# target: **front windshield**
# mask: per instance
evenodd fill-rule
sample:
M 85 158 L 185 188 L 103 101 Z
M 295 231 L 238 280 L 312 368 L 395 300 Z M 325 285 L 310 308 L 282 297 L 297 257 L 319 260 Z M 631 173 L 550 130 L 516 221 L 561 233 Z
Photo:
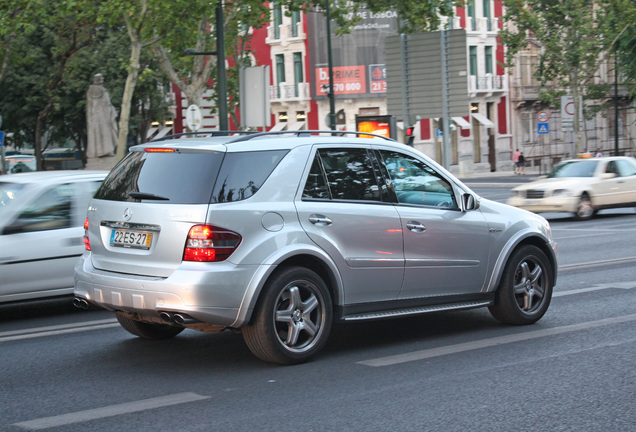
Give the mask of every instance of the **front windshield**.
M 564 162 L 556 166 L 552 172 L 548 177 L 551 178 L 576 177 L 593 177 L 598 164 L 598 160 L 585 160 L 583 161 L 572 161 Z
M 14 203 L 20 194 L 21 190 L 25 188 L 23 184 L 4 182 L 0 182 L 0 215 L 10 206 Z

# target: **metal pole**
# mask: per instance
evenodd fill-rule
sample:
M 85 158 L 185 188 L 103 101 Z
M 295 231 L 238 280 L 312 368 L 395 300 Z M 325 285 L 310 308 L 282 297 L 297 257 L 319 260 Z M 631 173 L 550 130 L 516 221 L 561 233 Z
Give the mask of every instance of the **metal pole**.
M 407 58 L 408 54 L 407 43 L 407 34 L 401 34 L 400 37 L 401 52 L 402 74 L 402 112 L 404 136 L 405 143 L 407 141 L 406 132 L 411 125 L 410 115 L 408 107 L 408 83 L 409 75 Z
M 217 110 L 219 118 L 219 130 L 224 131 L 229 130 L 228 121 L 227 94 L 227 87 L 225 62 L 226 58 L 225 54 L 223 5 L 223 1 L 219 0 L 216 9 L 216 24 L 217 64 L 217 83 L 218 105 Z
M 449 106 L 449 100 L 448 77 L 447 75 L 448 63 L 447 40 L 446 31 L 442 28 L 441 33 L 442 69 L 443 117 L 442 121 L 443 139 L 443 167 L 450 170 L 450 145 L 449 141 L 450 129 Z
M 330 17 L 330 13 L 329 0 L 327 0 L 326 5 L 326 16 L 327 40 L 328 62 L 329 86 L 329 90 L 328 94 L 330 110 L 329 115 L 329 126 L 331 130 L 336 130 L 335 97 L 335 92 L 333 80 L 333 62 L 332 53 L 331 36 Z
M 615 135 L 614 156 L 619 156 L 619 138 L 618 134 L 619 130 L 618 125 L 619 118 L 618 117 L 619 113 L 618 106 L 618 62 L 617 60 L 618 56 L 616 51 L 615 56 L 615 72 L 614 70 L 615 76 L 614 86 L 615 94 L 614 100 L 615 118 L 615 122 L 614 129 Z

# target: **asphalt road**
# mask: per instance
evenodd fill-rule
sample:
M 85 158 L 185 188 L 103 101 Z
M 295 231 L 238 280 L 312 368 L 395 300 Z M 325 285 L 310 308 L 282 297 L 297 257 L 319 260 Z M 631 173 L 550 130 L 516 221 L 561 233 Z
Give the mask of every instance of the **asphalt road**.
M 485 310 L 432 314 L 415 318 L 337 325 L 323 354 L 311 363 L 290 367 L 273 366 L 253 358 L 238 333 L 209 335 L 188 330 L 172 340 L 156 342 L 139 340 L 121 329 L 109 312 L 73 310 L 67 301 L 35 302 L 26 306 L 0 306 L 0 431 L 396 431 L 636 431 L 636 271 L 636 211 L 605 211 L 591 221 L 575 222 L 567 215 L 549 215 L 560 253 L 560 270 L 554 298 L 547 314 L 537 325 L 516 328 L 497 323 Z M 498 201 L 505 201 L 508 187 L 473 186 L 475 191 Z

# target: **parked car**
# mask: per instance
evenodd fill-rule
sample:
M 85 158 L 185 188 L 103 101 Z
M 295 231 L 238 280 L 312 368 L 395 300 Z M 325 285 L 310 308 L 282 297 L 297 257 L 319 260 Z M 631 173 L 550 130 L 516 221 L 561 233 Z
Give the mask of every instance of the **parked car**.
M 566 212 L 573 213 L 576 219 L 583 220 L 591 218 L 601 209 L 628 207 L 636 207 L 636 159 L 629 157 L 600 157 L 567 160 L 559 163 L 547 177 L 513 188 L 507 203 L 514 206 L 538 213 L 545 212 Z
M 66 295 L 70 296 L 73 292 L 73 267 L 84 250 L 83 237 L 83 226 L 89 201 L 108 172 L 68 171 L 11 174 L 0 177 L 0 303 Z
M 290 134 L 267 133 L 238 137 L 174 139 L 137 146 L 111 171 L 90 204 L 86 226 L 86 252 L 75 267 L 75 304 L 81 308 L 93 304 L 115 312 L 122 327 L 143 339 L 169 339 L 187 328 L 213 333 L 227 329 L 240 330 L 250 350 L 263 360 L 284 364 L 301 363 L 314 357 L 325 344 L 334 320 L 353 321 L 406 316 L 428 312 L 488 307 L 496 319 L 511 324 L 533 324 L 547 312 L 557 275 L 557 250 L 548 222 L 541 216 L 481 198 L 442 167 L 413 148 L 388 139 L 350 137 L 355 133 L 323 136 L 305 131 Z
M 8 166 L 7 173 L 19 173 L 26 172 L 37 171 L 37 165 L 35 156 L 31 155 L 13 155 L 5 157 L 5 160 Z

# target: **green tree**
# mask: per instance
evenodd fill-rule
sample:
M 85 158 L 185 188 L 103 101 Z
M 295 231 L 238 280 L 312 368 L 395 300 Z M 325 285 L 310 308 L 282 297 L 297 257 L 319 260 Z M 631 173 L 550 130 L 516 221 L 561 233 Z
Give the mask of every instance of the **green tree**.
M 632 0 L 610 0 L 610 10 L 609 12 L 610 20 L 607 27 L 618 33 L 615 40 L 615 46 L 609 48 L 617 55 L 618 62 L 619 76 L 624 79 L 623 85 L 628 86 L 632 98 L 636 96 L 636 1 Z
M 198 52 L 210 52 L 216 50 L 216 42 L 217 30 L 214 26 L 215 21 L 214 8 L 210 8 L 196 21 L 192 21 L 188 27 L 176 29 L 154 45 L 154 52 L 164 72 L 183 92 L 191 103 L 197 104 L 203 94 L 208 87 L 212 76 L 216 77 L 217 56 L 213 55 L 184 57 L 183 52 L 189 48 L 193 48 Z M 268 22 L 269 8 L 265 3 L 254 1 L 244 1 L 242 2 L 225 2 L 223 14 L 224 18 L 224 37 L 227 57 L 232 59 L 232 65 L 227 72 L 228 95 L 234 109 L 229 109 L 230 115 L 234 116 L 238 102 L 238 68 L 249 65 L 249 43 L 251 39 L 250 28 L 259 28 Z
M 576 133 L 576 152 L 582 151 L 583 139 L 580 126 L 582 120 L 579 116 L 581 96 L 585 96 L 589 86 L 593 86 L 593 79 L 598 73 L 600 65 L 607 62 L 607 56 L 620 31 L 619 27 L 624 28 L 626 23 L 611 26 L 609 0 L 592 1 L 586 0 L 503 0 L 506 7 L 505 19 L 508 26 L 501 34 L 503 42 L 507 45 L 508 64 L 512 66 L 515 55 L 532 41 L 541 47 L 537 76 L 543 88 L 556 85 L 557 89 L 566 89 L 573 97 L 575 108 L 573 126 Z

